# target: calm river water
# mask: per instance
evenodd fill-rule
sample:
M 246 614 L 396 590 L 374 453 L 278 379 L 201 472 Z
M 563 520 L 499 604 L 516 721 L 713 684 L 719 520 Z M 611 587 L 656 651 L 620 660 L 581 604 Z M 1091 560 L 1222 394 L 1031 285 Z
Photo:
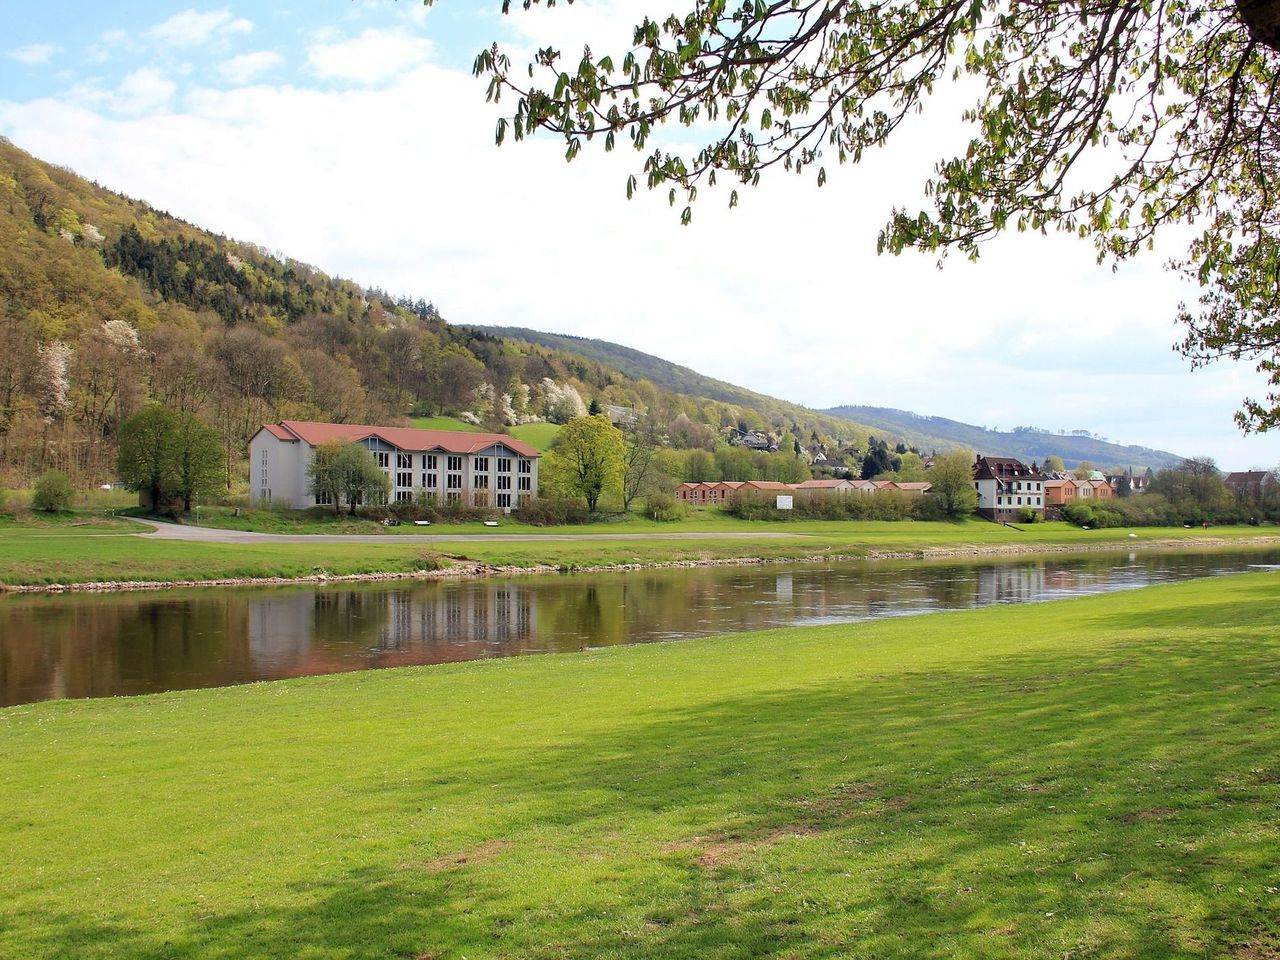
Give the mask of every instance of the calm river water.
M 48 699 L 129 695 L 336 672 L 657 641 L 777 626 L 840 623 L 1000 603 L 1030 602 L 1240 571 L 1280 563 L 1280 550 L 1162 554 L 1104 554 L 999 562 L 890 562 L 690 569 L 584 576 L 557 576 L 332 588 L 214 589 L 176 592 L 0 597 L 0 707 Z

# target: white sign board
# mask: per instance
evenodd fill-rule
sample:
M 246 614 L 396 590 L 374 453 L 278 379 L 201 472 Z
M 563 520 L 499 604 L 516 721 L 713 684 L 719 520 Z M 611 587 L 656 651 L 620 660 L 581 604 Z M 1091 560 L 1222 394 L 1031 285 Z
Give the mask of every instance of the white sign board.
M 789 510 L 793 509 L 793 497 L 790 495 L 778 495 L 776 498 L 776 507 L 780 510 Z

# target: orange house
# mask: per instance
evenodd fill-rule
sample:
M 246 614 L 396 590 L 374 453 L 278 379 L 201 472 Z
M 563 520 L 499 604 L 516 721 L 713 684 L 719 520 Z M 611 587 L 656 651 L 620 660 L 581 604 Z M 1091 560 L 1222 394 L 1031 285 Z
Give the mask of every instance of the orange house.
M 1053 479 L 1045 481 L 1046 504 L 1050 506 L 1067 504 L 1077 502 L 1079 484 L 1085 481 L 1078 481 L 1071 478 Z

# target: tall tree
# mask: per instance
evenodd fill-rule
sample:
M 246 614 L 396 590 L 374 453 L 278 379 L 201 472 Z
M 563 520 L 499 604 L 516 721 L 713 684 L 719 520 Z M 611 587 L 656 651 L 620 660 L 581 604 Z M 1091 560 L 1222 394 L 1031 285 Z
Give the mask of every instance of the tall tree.
M 973 467 L 974 457 L 971 452 L 962 450 L 947 453 L 935 458 L 934 466 L 928 471 L 927 478 L 931 484 L 930 495 L 935 498 L 945 516 L 956 519 L 968 516 L 978 507 L 978 496 L 974 486 Z
M 128 489 L 144 492 L 152 509 L 160 509 L 175 484 L 176 476 L 176 465 L 173 453 L 173 437 L 177 418 L 169 409 L 152 404 L 123 422 L 119 433 L 118 470 L 121 481 Z
M 525 70 L 493 45 L 476 56 L 474 71 L 489 78 L 489 99 L 515 94 L 514 112 L 497 123 L 497 142 L 546 130 L 564 137 L 570 161 L 593 139 L 610 151 L 621 139 L 646 154 L 641 172 L 648 189 L 664 189 L 687 224 L 699 190 L 724 175 L 739 186 L 756 184 L 772 169 L 810 173 L 821 187 L 831 164 L 858 163 L 868 149 L 880 145 L 937 90 L 953 84 L 972 100 L 965 113 L 970 141 L 940 163 L 926 185 L 931 210 L 894 209 L 878 241 L 882 251 L 955 249 L 974 257 L 983 242 L 1005 230 L 1059 230 L 1093 239 L 1100 259 L 1123 260 L 1148 247 L 1157 232 L 1190 228 L 1187 252 L 1171 263 L 1204 288 L 1198 309 L 1180 311 L 1187 333 L 1180 347 L 1196 366 L 1222 357 L 1251 358 L 1268 377 L 1271 391 L 1261 400 L 1246 399 L 1237 419 L 1244 428 L 1263 430 L 1280 424 L 1280 229 L 1275 185 L 1280 176 L 1280 0 L 1069 0 L 1043 4 L 1002 0 L 896 0 L 867 4 L 836 0 L 733 4 L 718 0 L 692 0 L 692 6 L 663 19 L 643 19 L 622 55 L 601 55 L 599 37 L 576 58 L 548 45 Z M 648 144 L 656 128 L 669 121 L 707 131 L 704 146 L 687 151 Z M 640 185 L 634 174 L 625 184 L 629 197 Z
M 216 430 L 192 413 L 177 413 L 173 420 L 170 453 L 173 460 L 173 475 L 172 494 L 182 500 L 184 512 L 190 512 L 194 500 L 198 497 L 207 496 L 223 488 L 222 453 L 221 439 Z
M 593 416 L 582 416 L 571 419 L 558 434 L 546 458 L 544 469 L 551 484 L 566 492 L 584 498 L 590 511 L 594 512 L 603 493 L 620 489 L 623 474 L 624 446 L 622 435 L 604 414 Z

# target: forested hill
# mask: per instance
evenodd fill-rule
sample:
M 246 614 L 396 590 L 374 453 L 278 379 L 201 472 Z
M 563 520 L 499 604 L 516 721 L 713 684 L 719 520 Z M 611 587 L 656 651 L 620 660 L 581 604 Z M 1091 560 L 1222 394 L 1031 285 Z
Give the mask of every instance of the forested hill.
M 1041 462 L 1051 454 L 1061 457 L 1069 468 L 1085 460 L 1100 468 L 1116 466 L 1150 467 L 1156 470 L 1181 464 L 1183 458 L 1175 454 L 1140 446 L 1115 444 L 1084 433 L 1060 434 L 1029 428 L 1019 428 L 1008 432 L 992 430 L 940 417 L 923 416 L 906 411 L 880 407 L 847 405 L 828 409 L 826 413 L 870 426 L 874 429 L 902 437 L 907 444 L 916 446 L 923 450 L 964 448 L 992 455 L 1015 457 L 1026 462 Z
M 46 468 L 59 467 L 81 484 L 112 479 L 119 423 L 150 401 L 197 414 L 216 427 L 224 441 L 229 479 L 243 478 L 246 443 L 262 423 L 286 417 L 351 422 L 407 423 L 410 415 L 450 414 L 497 429 L 517 423 L 570 416 L 594 402 L 647 410 L 675 444 L 710 449 L 729 426 L 866 448 L 868 434 L 851 423 L 704 378 L 651 380 L 662 368 L 571 340 L 536 342 L 448 324 L 429 300 L 401 298 L 337 277 L 273 251 L 206 231 L 42 161 L 0 137 L 0 440 L 0 482 L 24 483 Z
M 486 326 L 470 328 L 476 331 L 591 359 L 633 378 L 650 382 L 659 388 L 681 395 L 705 398 L 755 411 L 762 415 L 765 424 L 798 423 L 807 435 L 814 431 L 826 435 L 839 435 L 851 418 L 834 416 L 704 375 L 692 369 L 617 343 L 596 339 L 544 332 L 520 327 Z

